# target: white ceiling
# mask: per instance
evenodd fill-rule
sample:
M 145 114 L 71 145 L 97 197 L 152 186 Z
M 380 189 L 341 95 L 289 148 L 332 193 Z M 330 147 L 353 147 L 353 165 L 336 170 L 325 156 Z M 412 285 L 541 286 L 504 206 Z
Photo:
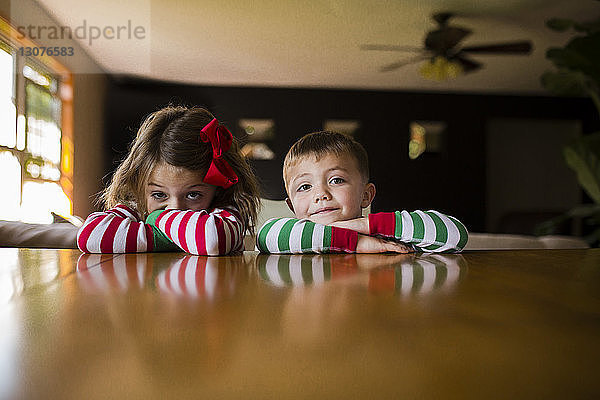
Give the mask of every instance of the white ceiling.
M 539 75 L 551 66 L 543 57 L 548 46 L 565 44 L 570 35 L 553 33 L 544 26 L 545 19 L 556 16 L 587 20 L 600 15 L 600 4 L 593 0 L 403 0 L 374 1 L 362 0 L 310 0 L 300 1 L 278 0 L 251 1 L 235 0 L 37 0 L 61 25 L 78 26 L 85 20 L 88 25 L 105 26 L 125 25 L 129 19 L 134 26 L 143 26 L 146 35 L 143 40 L 96 40 L 91 45 L 85 40 L 80 41 L 94 59 L 108 72 L 192 84 L 291 87 L 321 87 L 402 90 L 429 90 L 519 93 L 543 93 L 539 83 Z M 450 11 L 458 14 L 453 23 L 473 29 L 474 33 L 463 42 L 468 45 L 526 39 L 533 40 L 534 50 L 530 56 L 478 56 L 473 58 L 486 64 L 484 69 L 451 81 L 435 82 L 425 80 L 418 75 L 418 63 L 393 72 L 379 73 L 379 67 L 411 55 L 392 52 L 368 52 L 360 50 L 359 45 L 367 43 L 420 46 L 426 32 L 434 27 L 429 15 L 439 11 Z

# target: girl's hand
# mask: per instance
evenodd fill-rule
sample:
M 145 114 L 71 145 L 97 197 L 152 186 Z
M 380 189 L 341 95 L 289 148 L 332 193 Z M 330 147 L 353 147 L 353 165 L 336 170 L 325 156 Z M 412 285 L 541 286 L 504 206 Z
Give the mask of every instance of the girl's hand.
M 338 221 L 328 224 L 331 226 L 349 229 L 368 236 L 370 232 L 369 227 L 369 219 L 365 217 L 360 217 L 354 219 L 342 221 Z
M 356 253 L 383 253 L 387 252 L 402 253 L 412 253 L 414 252 L 413 248 L 403 243 L 385 240 L 381 238 L 359 234 L 357 244 Z

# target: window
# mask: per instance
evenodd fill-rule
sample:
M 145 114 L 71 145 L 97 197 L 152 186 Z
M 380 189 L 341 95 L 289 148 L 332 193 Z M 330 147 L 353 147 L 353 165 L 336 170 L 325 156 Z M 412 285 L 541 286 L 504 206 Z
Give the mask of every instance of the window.
M 241 119 L 239 122 L 239 128 L 242 132 L 238 137 L 242 137 L 245 143 L 241 149 L 242 154 L 249 159 L 256 160 L 271 160 L 275 158 L 275 153 L 271 150 L 270 145 L 275 136 L 275 124 L 273 119 Z
M 445 148 L 446 123 L 439 121 L 414 121 L 410 123 L 410 139 L 408 148 L 409 152 L 409 158 L 413 160 L 418 158 L 422 153 L 442 153 Z
M 71 90 L 71 74 L 53 58 L 26 57 L 19 53 L 19 46 L 36 46 L 26 39 L 18 40 L 12 28 L 5 21 L 1 21 L 0 42 L 0 183 L 4 194 L 0 198 L 0 219 L 42 223 L 53 222 L 51 212 L 67 216 L 72 214 L 72 163 L 73 149 L 70 114 L 72 109 Z
M 357 133 L 361 125 L 359 120 L 354 120 L 334 119 L 324 120 L 323 129 L 327 131 L 331 131 L 341 133 L 356 139 Z

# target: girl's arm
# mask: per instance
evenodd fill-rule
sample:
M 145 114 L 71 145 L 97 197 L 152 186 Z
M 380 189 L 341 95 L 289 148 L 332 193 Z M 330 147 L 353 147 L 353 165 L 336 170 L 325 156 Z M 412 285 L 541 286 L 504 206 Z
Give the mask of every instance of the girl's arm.
M 77 235 L 77 244 L 80 250 L 87 253 L 128 253 L 173 250 L 179 249 L 165 238 L 151 226 L 143 223 L 139 218 L 136 212 L 125 205 L 120 204 L 115 207 L 103 212 L 96 212 L 89 215 Z
M 307 253 L 333 253 L 338 252 L 355 253 L 369 253 L 392 252 L 404 253 L 412 251 L 404 245 L 383 240 L 379 238 L 362 235 L 354 230 L 318 224 L 305 219 L 285 218 L 275 218 L 268 221 L 260 228 L 257 238 L 257 246 L 260 251 L 266 253 L 290 254 Z
M 210 212 L 205 210 L 197 211 L 185 210 L 156 210 L 149 215 L 146 222 L 164 234 L 168 239 L 187 252 L 196 255 L 224 255 L 236 251 L 243 251 L 243 239 L 245 231 L 245 227 L 237 211 L 230 209 L 221 209 L 217 208 Z
M 413 212 L 403 211 L 377 213 L 368 215 L 368 227 L 370 235 L 379 235 L 392 238 L 414 245 L 419 251 L 430 252 L 460 252 L 466 244 L 468 239 L 468 233 L 466 228 L 461 222 L 454 218 L 432 210 L 425 212 L 418 210 Z

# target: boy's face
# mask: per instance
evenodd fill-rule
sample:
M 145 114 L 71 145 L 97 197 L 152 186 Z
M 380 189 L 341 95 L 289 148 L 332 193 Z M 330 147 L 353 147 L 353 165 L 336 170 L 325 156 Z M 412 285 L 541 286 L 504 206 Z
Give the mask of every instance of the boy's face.
M 288 195 L 287 203 L 295 214 L 297 218 L 308 219 L 314 222 L 326 225 L 336 221 L 342 221 L 356 218 L 361 216 L 361 210 L 370 204 L 375 194 L 375 186 L 371 183 L 366 183 L 358 169 L 357 163 L 352 156 L 337 156 L 333 154 L 329 154 L 319 159 L 313 156 L 308 156 L 300 159 L 286 171 L 286 187 Z
M 161 162 L 154 169 L 146 187 L 146 201 L 148 213 L 160 209 L 167 209 L 190 210 L 196 211 L 208 209 L 215 194 L 216 186 L 211 185 L 203 182 L 204 174 L 203 172 L 189 170 L 185 168 L 177 167 Z

